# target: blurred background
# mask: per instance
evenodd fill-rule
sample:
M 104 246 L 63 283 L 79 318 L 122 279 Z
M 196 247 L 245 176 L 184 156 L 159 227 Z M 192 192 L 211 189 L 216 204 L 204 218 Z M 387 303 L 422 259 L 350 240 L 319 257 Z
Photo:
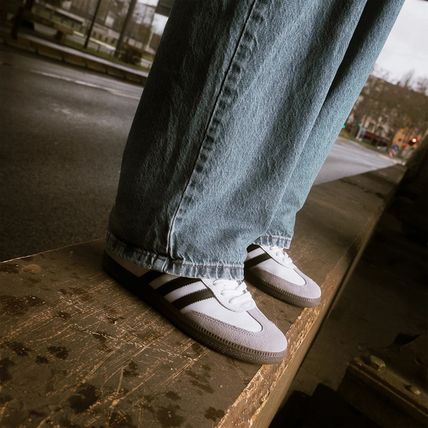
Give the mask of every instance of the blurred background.
M 12 35 L 17 38 L 18 30 L 26 29 L 28 33 L 34 34 L 47 40 L 53 40 L 64 45 L 103 57 L 120 61 L 146 69 L 149 69 L 157 48 L 172 5 L 173 0 L 41 0 L 7 0 L 2 3 L 1 13 L 3 24 L 11 25 Z

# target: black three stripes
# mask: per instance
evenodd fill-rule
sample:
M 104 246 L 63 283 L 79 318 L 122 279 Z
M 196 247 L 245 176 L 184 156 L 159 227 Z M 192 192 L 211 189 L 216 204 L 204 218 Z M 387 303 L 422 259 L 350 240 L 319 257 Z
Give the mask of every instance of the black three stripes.
M 264 253 L 257 256 L 244 262 L 244 265 L 246 269 L 248 269 L 262 262 L 271 258 L 270 255 L 264 252 Z M 250 252 L 261 247 L 257 246 L 259 245 L 252 244 L 247 247 L 247 252 Z
M 207 299 L 214 296 L 211 290 L 207 288 L 189 294 L 182 297 L 178 299 L 171 303 L 179 310 L 191 304 L 201 300 Z M 167 282 L 156 289 L 154 291 L 158 293 L 162 296 L 164 296 L 173 291 L 190 284 L 195 283 L 201 280 L 194 278 L 179 277 Z M 154 271 L 153 270 L 148 272 L 140 277 L 143 283 L 149 285 L 149 283 L 153 281 L 160 276 L 165 274 L 164 272 Z
M 259 246 L 254 244 L 252 244 L 247 247 L 247 252 L 250 252 L 254 250 L 259 248 Z
M 244 265 L 247 269 L 252 267 L 262 262 L 271 258 L 269 254 L 265 253 L 255 256 L 255 257 L 244 262 Z
M 207 289 L 204 289 L 197 291 L 190 294 L 182 297 L 171 303 L 179 310 L 191 304 L 214 296 L 214 295 L 211 290 Z
M 158 293 L 159 293 L 164 296 L 169 293 L 177 289 L 182 287 L 199 281 L 200 280 L 193 278 L 179 277 L 166 283 L 156 289 Z

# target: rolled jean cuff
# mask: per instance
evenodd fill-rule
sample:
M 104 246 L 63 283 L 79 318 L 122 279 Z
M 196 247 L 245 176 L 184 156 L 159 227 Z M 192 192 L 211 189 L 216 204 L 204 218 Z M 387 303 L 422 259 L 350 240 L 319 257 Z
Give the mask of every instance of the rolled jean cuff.
M 270 246 L 276 246 L 281 247 L 287 249 L 289 249 L 291 245 L 292 237 L 279 235 L 264 235 L 259 237 L 253 242 L 254 244 Z
M 124 242 L 119 239 L 109 231 L 106 232 L 106 251 L 119 257 L 134 263 L 144 268 L 159 271 L 178 276 L 184 277 L 195 278 L 228 279 L 240 281 L 244 279 L 244 263 L 237 263 L 227 264 L 215 261 L 209 261 L 197 263 L 180 259 L 173 259 L 165 255 L 160 255 L 154 252 L 139 248 Z

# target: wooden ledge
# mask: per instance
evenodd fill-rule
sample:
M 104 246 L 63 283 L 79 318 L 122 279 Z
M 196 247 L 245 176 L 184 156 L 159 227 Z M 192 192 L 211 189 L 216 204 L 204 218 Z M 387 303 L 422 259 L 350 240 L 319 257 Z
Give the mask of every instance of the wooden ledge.
M 300 365 L 303 358 L 341 286 L 361 254 L 379 217 L 403 174 L 404 168 L 396 166 L 314 187 L 305 207 L 299 215 L 292 256 L 298 265 L 323 287 L 323 302 L 318 308 L 304 310 L 287 305 L 253 289 L 258 306 L 288 335 L 289 351 L 287 358 L 279 365 L 256 366 L 231 359 L 207 349 L 187 337 L 102 272 L 100 268 L 103 240 L 87 243 L 0 263 L 0 426 L 5 427 L 102 427 L 228 427 L 268 426 Z

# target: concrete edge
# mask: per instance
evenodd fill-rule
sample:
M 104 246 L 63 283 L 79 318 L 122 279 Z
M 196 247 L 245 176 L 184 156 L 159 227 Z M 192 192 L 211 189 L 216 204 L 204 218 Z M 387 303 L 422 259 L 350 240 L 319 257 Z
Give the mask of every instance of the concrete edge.
M 287 333 L 290 345 L 289 356 L 284 362 L 277 366 L 273 365 L 263 365 L 241 393 L 216 426 L 220 428 L 235 427 L 252 427 L 263 428 L 269 425 L 286 396 L 296 374 L 323 323 L 340 295 L 344 286 L 350 277 L 366 247 L 382 214 L 390 202 L 405 173 L 405 168 L 399 164 L 382 169 L 318 185 L 322 186 L 331 186 L 338 182 L 346 183 L 368 194 L 373 194 L 380 199 L 379 207 L 367 221 L 367 226 L 358 242 L 353 243 L 337 262 L 333 270 L 329 273 L 326 286 L 323 290 L 325 298 L 320 306 L 316 308 L 305 308 Z M 380 178 L 388 182 L 388 190 L 381 194 L 371 191 L 369 184 L 371 176 L 375 180 Z M 327 294 L 325 288 L 330 291 Z
M 343 252 L 332 261 L 332 266 L 322 284 L 325 298 L 318 308 L 303 309 L 292 324 L 287 334 L 290 343 L 289 356 L 280 365 L 265 365 L 258 368 L 253 377 L 248 379 L 239 394 L 232 397 L 223 417 L 215 425 L 222 427 L 267 427 L 278 409 L 298 369 L 338 294 L 343 285 L 349 277 L 364 249 L 381 215 L 395 192 L 396 188 L 404 174 L 405 169 L 398 165 L 316 186 L 315 193 L 312 197 L 306 215 L 312 217 L 318 213 L 311 212 L 314 200 L 325 207 L 330 206 L 343 193 L 350 194 L 357 201 L 358 215 L 364 220 L 359 222 L 360 232 L 347 242 Z M 349 221 L 349 211 L 348 205 L 339 206 L 338 215 Z M 61 248 L 72 248 L 80 244 L 74 244 Z M 24 259 L 27 255 L 12 260 Z M 101 240 L 92 240 L 88 242 L 96 242 Z M 314 227 L 320 227 L 317 222 Z
M 136 71 L 134 73 L 131 69 L 127 69 L 118 64 L 99 59 L 95 56 L 91 59 L 78 54 L 78 50 L 76 53 L 64 52 L 60 48 L 56 49 L 50 46 L 46 46 L 37 42 L 20 37 L 16 40 L 0 34 L 0 43 L 6 46 L 60 62 L 117 78 L 136 84 L 144 85 L 147 79 L 148 74 Z

